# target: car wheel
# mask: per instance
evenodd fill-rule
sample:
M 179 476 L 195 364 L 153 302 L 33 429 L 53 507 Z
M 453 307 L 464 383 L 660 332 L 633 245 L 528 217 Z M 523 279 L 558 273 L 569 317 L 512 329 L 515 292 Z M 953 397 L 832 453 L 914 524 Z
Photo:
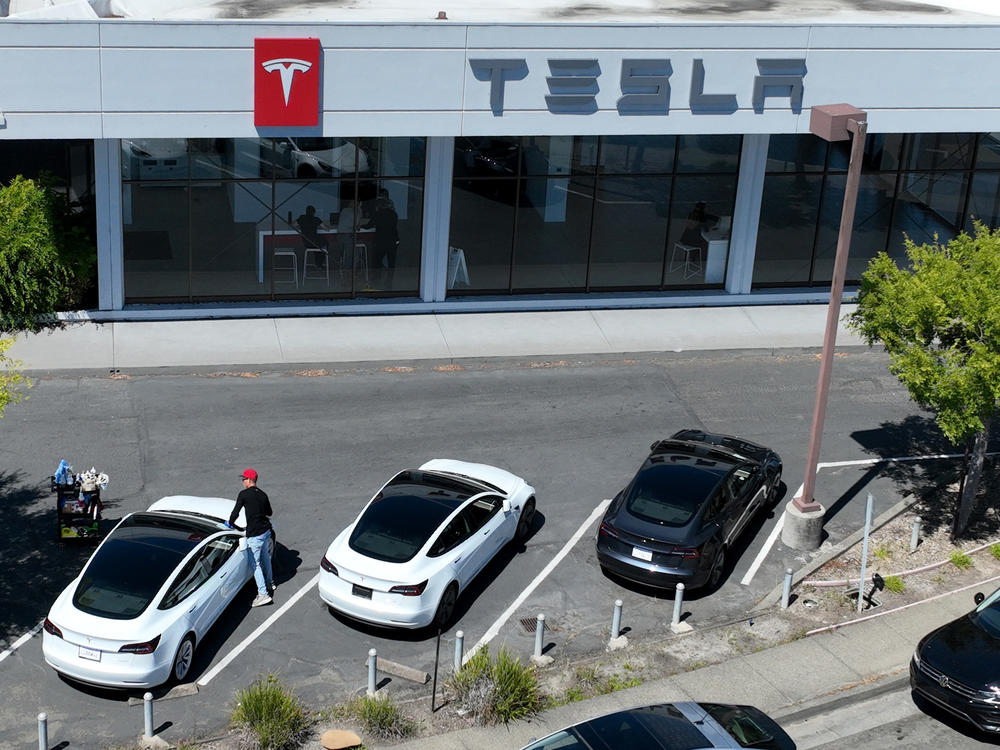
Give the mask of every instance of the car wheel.
M 193 635 L 187 634 L 184 638 L 179 646 L 173 662 L 172 676 L 175 682 L 179 682 L 183 681 L 189 673 L 193 660 L 195 647 Z
M 445 630 L 453 617 L 458 596 L 458 589 L 457 584 L 453 582 L 446 589 L 440 600 L 433 622 L 435 628 L 441 630 Z
M 712 567 L 709 576 L 707 587 L 710 590 L 715 590 L 721 583 L 725 571 L 726 559 L 726 550 L 724 546 L 720 545 L 713 561 Z
M 531 497 L 526 502 L 522 509 L 518 522 L 515 537 L 516 542 L 521 542 L 525 540 L 530 532 L 535 514 L 535 498 Z

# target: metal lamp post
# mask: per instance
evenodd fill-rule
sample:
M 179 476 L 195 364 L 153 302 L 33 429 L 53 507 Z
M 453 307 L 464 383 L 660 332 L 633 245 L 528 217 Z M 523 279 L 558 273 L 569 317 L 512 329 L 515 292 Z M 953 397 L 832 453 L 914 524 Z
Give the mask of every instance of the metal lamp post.
M 804 480 L 802 490 L 787 505 L 782 534 L 782 542 L 795 549 L 813 550 L 820 546 L 824 509 L 814 498 L 815 480 L 829 391 L 835 344 L 854 220 L 867 128 L 866 112 L 847 104 L 812 106 L 810 118 L 810 132 L 827 141 L 843 141 L 853 137 L 842 211 L 828 310 Z

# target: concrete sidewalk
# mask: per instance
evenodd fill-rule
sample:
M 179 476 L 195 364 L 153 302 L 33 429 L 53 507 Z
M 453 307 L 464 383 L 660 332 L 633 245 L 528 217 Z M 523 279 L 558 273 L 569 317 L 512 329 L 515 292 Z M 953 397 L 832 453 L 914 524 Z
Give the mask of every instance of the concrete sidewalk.
M 531 722 L 516 722 L 508 726 L 472 728 L 393 745 L 394 750 L 482 750 L 486 748 L 515 749 L 569 725 L 606 713 L 630 707 L 669 701 L 744 703 L 754 705 L 779 720 L 796 742 L 798 750 L 807 750 L 880 725 L 893 718 L 877 711 L 846 723 L 831 720 L 828 711 L 810 711 L 811 718 L 796 717 L 805 704 L 842 702 L 845 695 L 883 689 L 879 685 L 890 682 L 902 687 L 907 677 L 907 666 L 919 639 L 933 629 L 971 610 L 975 591 L 991 592 L 997 585 L 995 581 L 973 585 L 942 596 L 838 626 L 829 631 L 624 690 L 548 710 Z
M 288 365 L 307 363 L 393 362 L 403 360 L 452 360 L 464 358 L 527 357 L 739 349 L 821 348 L 826 323 L 827 305 L 754 306 L 463 314 L 436 314 L 344 317 L 340 316 L 125 322 L 75 322 L 50 331 L 18 336 L 9 353 L 28 371 L 77 370 L 119 370 L 173 367 Z M 841 322 L 837 340 L 839 346 L 864 345 Z M 844 305 L 842 315 L 852 312 L 854 305 Z

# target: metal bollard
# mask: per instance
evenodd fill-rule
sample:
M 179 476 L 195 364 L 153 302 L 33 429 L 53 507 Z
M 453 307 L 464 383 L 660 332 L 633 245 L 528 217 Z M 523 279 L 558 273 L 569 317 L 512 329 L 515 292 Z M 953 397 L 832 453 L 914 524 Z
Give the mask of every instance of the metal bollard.
M 47 714 L 43 712 L 38 714 L 37 718 L 38 722 L 38 746 L 39 750 L 48 750 L 47 719 Z
M 456 632 L 456 638 L 454 656 L 454 670 L 456 673 L 461 669 L 464 653 L 464 633 L 461 629 Z
M 542 656 L 543 640 L 543 636 L 545 625 L 545 614 L 538 614 L 537 618 L 535 638 L 534 655 L 537 659 Z
M 371 648 L 368 653 L 369 657 L 368 662 L 368 679 L 367 696 L 374 696 L 376 692 L 377 666 L 377 651 L 375 648 Z
M 676 586 L 673 614 L 671 624 L 672 626 L 676 626 L 680 624 L 680 621 L 683 604 L 683 598 L 685 586 L 681 581 Z
M 915 552 L 918 546 L 922 520 L 918 516 L 914 521 L 912 529 L 909 551 L 911 553 Z
M 621 616 L 623 604 L 622 599 L 617 599 L 615 602 L 613 616 L 611 631 L 611 640 L 615 639 L 619 637 L 621 626 Z
M 153 737 L 153 696 L 151 692 L 147 692 L 143 695 L 144 705 L 144 737 Z
M 790 596 L 793 573 L 792 568 L 786 568 L 783 585 L 781 604 L 781 609 L 786 609 L 789 605 Z

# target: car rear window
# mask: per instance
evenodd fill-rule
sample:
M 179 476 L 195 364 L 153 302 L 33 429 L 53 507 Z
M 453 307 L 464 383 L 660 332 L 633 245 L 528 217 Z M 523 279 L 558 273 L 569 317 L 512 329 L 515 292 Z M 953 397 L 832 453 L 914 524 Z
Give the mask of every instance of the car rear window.
M 795 745 L 772 719 L 762 712 L 750 706 L 739 706 L 701 703 L 700 706 L 734 738 L 741 747 L 762 750 L 794 750 Z
M 188 553 L 205 538 L 219 529 L 190 519 L 151 513 L 137 513 L 126 518 L 111 534 L 85 569 L 73 597 L 73 605 L 83 612 L 111 619 L 133 619 L 147 608 L 158 591 Z
M 361 554 L 383 561 L 401 563 L 412 559 L 447 518 L 471 496 L 479 493 L 480 489 L 457 478 L 428 472 L 406 471 L 393 478 L 369 505 L 359 519 L 349 540 L 349 546 Z
M 624 502 L 629 513 L 646 521 L 670 527 L 682 527 L 688 524 L 725 474 L 732 468 L 730 464 L 707 461 L 681 456 L 675 461 L 650 464 L 641 470 L 628 490 Z

